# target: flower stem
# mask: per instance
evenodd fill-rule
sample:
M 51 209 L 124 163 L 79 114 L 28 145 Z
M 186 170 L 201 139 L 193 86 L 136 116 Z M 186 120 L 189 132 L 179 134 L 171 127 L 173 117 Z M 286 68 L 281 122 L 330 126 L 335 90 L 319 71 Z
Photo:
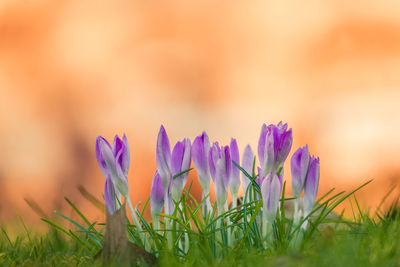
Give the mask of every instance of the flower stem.
M 171 249 L 172 249 L 173 246 L 172 233 L 169 228 L 170 228 L 170 222 L 169 218 L 164 217 L 165 225 L 165 232 L 167 239 L 168 248 Z M 165 190 L 164 197 L 164 212 L 165 214 L 169 214 L 169 205 L 168 190 Z
M 130 209 L 132 218 L 139 232 L 140 238 L 141 240 L 144 244 L 146 250 L 149 251 L 150 251 L 151 248 L 149 243 L 145 236 L 145 235 L 136 215 L 135 209 L 134 211 L 130 198 L 127 195 L 126 199 L 129 209 Z
M 299 206 L 299 197 L 296 197 L 294 201 L 294 224 L 296 225 L 298 224 L 300 219 Z
M 231 246 L 231 229 L 230 227 L 231 223 L 229 218 L 227 218 L 227 242 L 228 246 Z M 227 201 L 225 204 L 225 210 L 227 213 L 228 209 L 229 211 Z

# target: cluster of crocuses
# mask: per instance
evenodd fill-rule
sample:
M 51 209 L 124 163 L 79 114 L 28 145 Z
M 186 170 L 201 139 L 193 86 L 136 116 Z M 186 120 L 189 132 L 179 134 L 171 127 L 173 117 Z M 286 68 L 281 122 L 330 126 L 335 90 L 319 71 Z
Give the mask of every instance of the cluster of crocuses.
M 237 141 L 232 137 L 230 144 L 225 146 L 220 146 L 218 142 L 210 143 L 208 136 L 205 132 L 195 138 L 192 145 L 188 137 L 176 143 L 171 152 L 170 142 L 164 127 L 162 125 L 157 137 L 156 153 L 157 169 L 154 175 L 150 197 L 151 211 L 155 226 L 159 226 L 159 216 L 164 206 L 164 213 L 171 214 L 175 208 L 175 204 L 180 201 L 182 192 L 186 184 L 192 161 L 197 172 L 199 181 L 203 191 L 204 215 L 212 211 L 212 206 L 209 198 L 211 179 L 214 185 L 218 214 L 228 210 L 227 198 L 229 189 L 233 198 L 231 208 L 235 208 L 240 187 L 241 186 L 246 193 L 251 181 L 248 176 L 253 174 L 253 169 L 257 170 L 254 181 L 259 186 L 263 203 L 262 216 L 263 225 L 271 224 L 275 220 L 282 194 L 283 178 L 283 166 L 290 152 L 292 145 L 292 131 L 287 125 L 281 122 L 276 125 L 263 125 L 261 131 L 258 144 L 258 151 L 259 166 L 255 168 L 255 157 L 253 151 L 249 145 L 245 147 L 241 162 Z M 120 195 L 124 196 L 133 212 L 129 199 L 128 188 L 129 150 L 127 139 L 125 135 L 121 140 L 117 135 L 112 146 L 102 137 L 98 137 L 96 145 L 97 158 L 101 169 L 106 179 L 105 186 L 105 202 L 108 210 L 111 214 L 117 209 Z M 297 223 L 303 214 L 305 218 L 310 214 L 316 198 L 319 180 L 319 158 L 310 155 L 307 146 L 296 149 L 291 159 L 292 188 L 295 199 L 295 210 L 294 219 Z M 299 208 L 299 199 L 304 188 L 304 206 L 302 214 Z M 137 227 L 141 228 L 134 213 L 133 218 Z M 242 176 L 239 166 L 243 169 Z

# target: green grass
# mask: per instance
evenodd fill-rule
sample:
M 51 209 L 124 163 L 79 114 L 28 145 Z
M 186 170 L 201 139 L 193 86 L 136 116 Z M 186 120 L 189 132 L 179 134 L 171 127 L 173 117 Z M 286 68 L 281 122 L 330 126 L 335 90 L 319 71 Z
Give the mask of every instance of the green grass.
M 167 234 L 163 230 L 157 231 L 150 222 L 146 222 L 141 215 L 146 208 L 147 204 L 137 213 L 147 237 L 152 246 L 152 252 L 158 256 L 158 266 L 330 266 L 400 266 L 400 217 L 397 205 L 393 205 L 389 210 L 371 216 L 365 211 L 361 210 L 353 193 L 362 187 L 348 193 L 331 191 L 319 199 L 314 211 L 320 215 L 314 217 L 308 230 L 304 231 L 293 225 L 292 220 L 285 215 L 283 204 L 286 198 L 282 194 L 282 204 L 276 222 L 272 225 L 268 240 L 262 238 L 257 227 L 257 217 L 261 202 L 252 201 L 242 205 L 238 211 L 231 210 L 219 216 L 212 213 L 206 218 L 200 213 L 202 203 L 198 203 L 190 194 L 190 188 L 182 197 L 181 203 L 182 209 L 176 207 L 174 214 L 170 215 L 173 243 L 173 247 L 168 249 Z M 49 231 L 43 235 L 31 233 L 21 218 L 20 222 L 25 230 L 15 238 L 10 238 L 5 229 L 0 227 L 0 266 L 102 266 L 101 257 L 95 258 L 102 246 L 104 225 L 89 221 L 72 202 L 66 199 L 79 217 L 79 221 L 74 221 L 57 212 L 57 218 L 49 219 L 43 218 L 44 223 L 49 224 Z M 352 220 L 327 220 L 326 215 L 344 201 L 351 201 L 354 213 Z M 141 246 L 139 235 L 134 225 L 128 224 L 128 238 Z M 187 253 L 179 247 L 179 240 L 184 241 L 183 230 L 188 233 L 190 247 Z M 229 228 L 233 229 L 236 236 L 232 245 L 227 244 L 227 235 Z M 254 183 L 247 196 L 255 194 L 258 187 Z M 74 226 L 70 229 L 65 228 L 63 221 Z M 138 262 L 138 266 L 147 266 L 142 262 Z M 120 263 L 116 262 L 111 265 L 120 266 Z
M 380 219 L 376 222 L 364 215 L 363 219 L 359 219 L 348 228 L 340 229 L 327 228 L 321 232 L 317 232 L 305 242 L 303 247 L 298 250 L 290 249 L 275 249 L 267 251 L 260 251 L 256 248 L 235 250 L 227 249 L 220 257 L 215 257 L 208 252 L 204 252 L 200 246 L 190 250 L 189 254 L 184 259 L 171 253 L 165 252 L 160 256 L 160 266 L 271 266 L 277 265 L 282 266 L 399 266 L 400 252 L 400 221 L 398 217 L 393 219 Z M 31 236 L 26 233 L 21 233 L 15 240 L 9 240 L 6 233 L 1 230 L 0 239 L 0 266 L 102 266 L 101 261 L 93 259 L 93 251 L 88 249 L 79 242 L 55 230 L 50 230 L 47 234 L 39 236 Z

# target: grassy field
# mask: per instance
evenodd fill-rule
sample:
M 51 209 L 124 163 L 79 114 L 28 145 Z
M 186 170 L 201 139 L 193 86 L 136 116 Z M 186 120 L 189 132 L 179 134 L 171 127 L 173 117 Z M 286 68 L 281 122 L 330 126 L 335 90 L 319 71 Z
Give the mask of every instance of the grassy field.
M 389 210 L 377 213 L 372 217 L 360 210 L 357 201 L 352 192 L 335 194 L 331 192 L 319 200 L 310 227 L 306 230 L 297 230 L 290 217 L 284 214 L 284 195 L 279 213 L 267 241 L 260 236 L 256 228 L 257 208 L 257 201 L 248 205 L 239 206 L 238 211 L 223 214 L 218 217 L 211 216 L 204 218 L 196 212 L 201 203 L 192 203 L 189 197 L 183 197 L 181 209 L 176 208 L 175 214 L 169 217 L 175 245 L 169 250 L 165 233 L 155 231 L 152 224 L 146 222 L 141 218 L 146 236 L 157 249 L 151 249 L 157 257 L 157 266 L 326 266 L 400 266 L 400 218 L 395 205 Z M 69 229 L 62 228 L 62 220 L 72 220 L 58 213 L 59 219 L 51 221 L 44 219 L 51 226 L 46 234 L 36 235 L 21 221 L 26 231 L 11 239 L 3 227 L 0 232 L 0 266 L 103 266 L 102 258 L 97 256 L 101 250 L 103 240 L 104 226 L 91 222 L 71 203 L 81 220 L 72 222 L 76 227 Z M 343 201 L 352 201 L 354 208 L 353 220 L 330 220 L 326 215 Z M 187 252 L 183 252 L 178 241 L 183 240 L 182 225 L 190 221 L 187 231 L 190 245 Z M 133 225 L 128 224 L 128 236 L 131 241 L 141 245 L 138 233 Z M 226 236 L 229 228 L 233 229 L 234 240 L 231 245 L 227 245 Z M 149 266 L 139 259 L 136 264 L 140 266 Z M 116 260 L 109 266 L 121 266 L 121 263 Z M 216 228 L 216 221 L 223 219 L 220 228 Z M 239 215 L 247 212 L 247 220 Z

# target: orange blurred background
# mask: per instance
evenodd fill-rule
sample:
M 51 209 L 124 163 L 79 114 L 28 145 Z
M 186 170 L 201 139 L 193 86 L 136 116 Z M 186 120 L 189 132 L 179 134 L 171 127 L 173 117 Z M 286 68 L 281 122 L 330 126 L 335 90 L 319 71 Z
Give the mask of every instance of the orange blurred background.
M 158 130 L 161 124 L 165 126 L 172 144 L 185 137 L 192 139 L 206 129 L 212 140 L 228 143 L 231 137 L 236 137 L 242 150 L 248 142 L 255 151 L 262 123 L 287 122 L 294 132 L 294 149 L 308 143 L 312 153 L 321 157 L 320 196 L 334 186 L 339 190 L 353 189 L 369 179 L 376 179 L 357 195 L 363 207 L 374 210 L 391 186 L 397 186 L 392 197 L 399 195 L 398 183 L 400 175 L 400 1 L 217 1 L 159 1 L 105 0 L 56 1 L 0 0 L 0 217 L 3 222 L 14 219 L 19 211 L 26 220 L 39 224 L 38 216 L 25 204 L 24 197 L 37 202 L 48 216 L 56 209 L 71 213 L 62 197 L 67 196 L 76 204 L 95 218 L 103 218 L 101 214 L 81 196 L 76 187 L 79 183 L 101 200 L 104 180 L 95 158 L 94 147 L 97 134 L 112 140 L 114 134 L 127 133 L 131 148 L 130 188 L 133 202 L 143 201 L 148 197 L 155 166 L 155 145 Z M 288 161 L 285 166 L 286 179 L 291 176 Z M 192 173 L 189 180 L 196 180 L 196 174 Z

